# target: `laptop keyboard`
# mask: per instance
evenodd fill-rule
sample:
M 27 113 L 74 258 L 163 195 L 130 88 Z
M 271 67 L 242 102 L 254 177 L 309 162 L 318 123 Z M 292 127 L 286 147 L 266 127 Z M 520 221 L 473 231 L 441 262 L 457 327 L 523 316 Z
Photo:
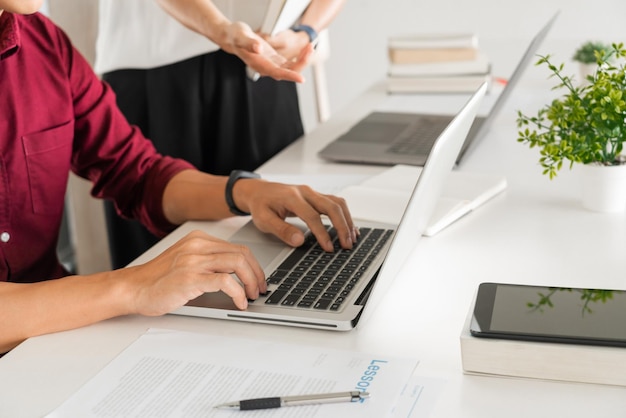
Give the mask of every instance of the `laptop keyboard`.
M 406 155 L 428 155 L 435 141 L 447 126 L 450 122 L 449 118 L 436 118 L 432 117 L 427 120 L 428 123 L 416 123 L 391 144 L 387 152 Z
M 360 228 L 361 235 L 352 250 L 346 250 L 341 248 L 334 228 L 330 227 L 329 231 L 334 245 L 334 252 L 330 253 L 325 251 L 321 248 L 312 234 L 308 235 L 303 245 L 295 249 L 267 279 L 268 284 L 278 285 L 277 289 L 271 292 L 264 304 L 282 306 L 293 306 L 298 308 L 337 311 L 360 280 L 367 269 L 392 235 L 394 230 L 374 228 Z

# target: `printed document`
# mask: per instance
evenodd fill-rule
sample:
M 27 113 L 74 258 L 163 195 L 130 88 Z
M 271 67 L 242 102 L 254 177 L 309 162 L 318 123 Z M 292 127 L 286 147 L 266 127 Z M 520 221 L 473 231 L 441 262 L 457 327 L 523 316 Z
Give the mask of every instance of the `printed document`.
M 106 367 L 69 399 L 47 417 L 79 416 L 84 417 L 241 417 L 339 417 L 390 417 L 418 362 L 409 358 L 396 358 L 365 353 L 250 339 L 226 337 L 160 329 L 150 329 L 120 354 Z M 340 403 L 289 407 L 245 412 L 213 408 L 218 404 L 252 398 L 349 391 L 355 390 L 368 391 L 371 396 L 360 403 Z M 402 410 L 411 410 L 412 406 L 406 407 L 406 398 Z

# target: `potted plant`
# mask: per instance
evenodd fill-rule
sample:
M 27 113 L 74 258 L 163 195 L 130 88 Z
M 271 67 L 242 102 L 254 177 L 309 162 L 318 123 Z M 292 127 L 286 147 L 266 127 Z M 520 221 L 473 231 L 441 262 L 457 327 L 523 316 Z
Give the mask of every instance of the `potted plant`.
M 570 169 L 576 163 L 580 164 L 587 173 L 583 180 L 583 205 L 589 209 L 601 211 L 613 211 L 626 209 L 626 161 L 622 152 L 626 138 L 626 70 L 623 63 L 616 64 L 616 59 L 626 57 L 626 50 L 621 43 L 612 45 L 607 53 L 595 52 L 596 62 L 596 69 L 593 75 L 589 77 L 589 83 L 581 86 L 575 86 L 570 76 L 564 75 L 564 65 L 557 66 L 552 63 L 549 55 L 540 57 L 536 65 L 547 65 L 551 73 L 550 77 L 558 78 L 558 83 L 552 90 L 565 89 L 565 94 L 538 110 L 536 116 L 527 116 L 518 110 L 517 126 L 521 129 L 518 133 L 518 141 L 540 149 L 539 163 L 543 168 L 543 174 L 548 175 L 550 179 L 554 178 L 565 162 L 569 162 Z M 611 176 L 622 179 L 623 183 L 615 190 L 609 190 L 607 184 L 599 185 L 591 184 L 592 179 L 598 179 Z M 585 190 L 596 193 L 595 197 L 586 194 Z M 621 190 L 625 196 L 618 196 Z M 600 199 L 607 200 L 606 205 Z
M 596 51 L 600 53 L 602 56 L 610 54 L 612 51 L 612 46 L 600 42 L 588 41 L 581 45 L 575 52 L 572 59 L 580 63 L 595 64 L 597 60 L 596 55 Z
M 572 57 L 573 60 L 579 63 L 579 67 L 581 79 L 582 82 L 586 81 L 588 76 L 593 75 L 596 69 L 597 61 L 596 52 L 602 55 L 602 57 L 611 53 L 611 46 L 608 45 L 601 42 L 592 41 L 588 41 L 584 43 L 577 49 Z

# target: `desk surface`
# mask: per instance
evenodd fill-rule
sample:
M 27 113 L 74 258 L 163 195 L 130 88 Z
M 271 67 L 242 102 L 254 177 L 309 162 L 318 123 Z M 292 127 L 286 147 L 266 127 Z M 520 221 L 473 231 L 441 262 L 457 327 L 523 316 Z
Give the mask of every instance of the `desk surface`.
M 543 104 L 548 86 L 527 79 L 516 90 L 489 133 L 457 169 L 502 174 L 508 179 L 508 189 L 494 200 L 432 237 L 421 240 L 384 300 L 367 323 L 353 331 L 342 333 L 256 324 L 235 323 L 170 315 L 153 318 L 134 316 L 117 318 L 79 329 L 29 339 L 0 360 L 0 417 L 40 416 L 54 409 L 83 385 L 119 353 L 150 327 L 168 328 L 231 336 L 243 336 L 419 358 L 418 375 L 442 378 L 445 384 L 432 413 L 432 417 L 501 417 L 543 416 L 616 416 L 626 411 L 626 388 L 532 380 L 469 376 L 462 373 L 459 336 L 477 285 L 484 281 L 626 289 L 624 274 L 624 250 L 626 246 L 626 218 L 624 214 L 598 214 L 584 210 L 579 201 L 575 171 L 564 170 L 552 181 L 541 175 L 537 153 L 516 142 L 515 111 L 523 105 Z M 379 173 L 382 167 L 332 164 L 318 160 L 316 151 L 372 109 L 404 108 L 414 110 L 460 107 L 466 97 L 448 96 L 425 96 L 387 97 L 381 85 L 363 94 L 356 102 L 266 164 L 260 171 L 267 174 Z M 226 238 L 242 222 L 240 218 L 217 223 L 187 223 L 143 256 L 139 261 L 152 256 L 190 229 L 200 228 Z M 399 319 L 400 325 L 393 327 L 388 325 Z

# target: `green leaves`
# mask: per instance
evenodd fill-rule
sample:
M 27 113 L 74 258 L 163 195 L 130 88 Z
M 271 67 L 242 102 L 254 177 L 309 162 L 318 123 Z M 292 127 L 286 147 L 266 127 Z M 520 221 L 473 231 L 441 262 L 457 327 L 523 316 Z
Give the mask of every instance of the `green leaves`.
M 624 293 L 623 291 L 592 289 L 580 289 L 564 288 L 550 287 L 547 294 L 540 292 L 537 293 L 538 299 L 537 303 L 531 302 L 526 302 L 526 307 L 529 308 L 530 312 L 543 312 L 547 308 L 554 308 L 554 304 L 552 300 L 553 296 L 559 292 L 565 292 L 570 293 L 574 292 L 579 293 L 579 299 L 581 302 L 581 313 L 584 318 L 585 313 L 592 315 L 593 311 L 590 306 L 595 303 L 598 304 L 605 304 L 613 299 L 614 295 Z
M 586 42 L 577 49 L 574 54 L 572 58 L 574 60 L 583 63 L 594 63 L 598 61 L 603 59 L 605 55 L 611 52 L 611 48 L 607 45 L 600 42 Z
M 543 168 L 543 173 L 552 179 L 563 166 L 564 161 L 569 161 L 570 169 L 574 163 L 586 163 L 597 162 L 607 165 L 614 164 L 620 153 L 626 140 L 626 71 L 623 64 L 613 65 L 608 61 L 626 57 L 626 51 L 621 43 L 612 45 L 610 49 L 595 54 L 598 66 L 594 75 L 589 77 L 589 84 L 582 86 L 574 86 L 572 78 L 563 74 L 565 64 L 553 65 L 550 55 L 541 56 L 535 65 L 546 65 L 551 72 L 550 77 L 560 80 L 552 90 L 565 89 L 565 94 L 538 110 L 535 116 L 528 116 L 518 111 L 517 125 L 519 129 L 517 141 L 540 149 L 540 164 Z

